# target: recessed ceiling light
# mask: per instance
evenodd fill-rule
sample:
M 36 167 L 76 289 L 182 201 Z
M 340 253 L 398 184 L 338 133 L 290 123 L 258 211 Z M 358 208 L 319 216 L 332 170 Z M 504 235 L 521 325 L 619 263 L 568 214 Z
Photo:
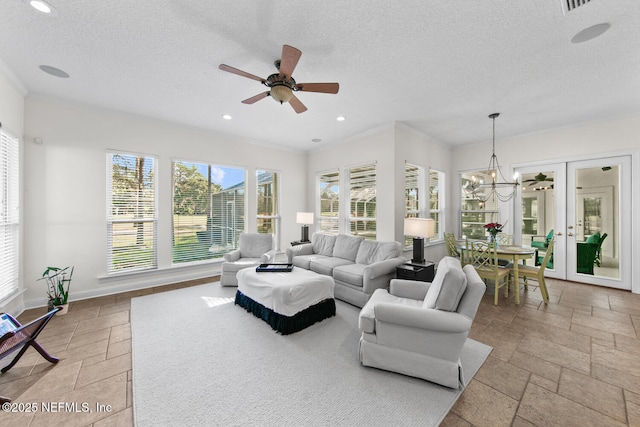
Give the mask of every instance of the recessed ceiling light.
M 591 40 L 601 35 L 609 29 L 611 25 L 608 23 L 600 23 L 584 29 L 576 34 L 570 41 L 575 44 L 582 43 Z
M 317 143 L 323 141 L 319 138 L 316 138 L 312 139 L 312 142 Z
M 339 116 L 335 119 L 338 121 L 345 121 L 346 119 L 347 118 L 343 116 Z
M 224 114 L 223 116 L 222 114 L 222 118 L 226 120 L 231 120 L 232 118 L 232 116 L 228 114 Z
M 62 70 L 55 67 L 50 66 L 46 65 L 42 65 L 38 67 L 44 72 L 57 77 L 64 78 L 69 78 L 70 76 L 69 74 Z
M 55 15 L 56 11 L 50 4 L 43 0 L 29 0 L 29 5 L 39 12 L 44 14 Z

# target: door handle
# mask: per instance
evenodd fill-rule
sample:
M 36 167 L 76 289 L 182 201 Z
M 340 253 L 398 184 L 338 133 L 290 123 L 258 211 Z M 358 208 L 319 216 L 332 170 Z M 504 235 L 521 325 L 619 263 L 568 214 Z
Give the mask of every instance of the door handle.
M 569 228 L 567 229 L 571 229 L 575 228 L 571 225 L 567 227 Z
M 572 236 L 575 234 L 572 233 L 568 233 L 568 236 Z
M 556 232 L 556 235 L 561 236 L 563 235 L 562 232 L 558 232 L 557 234 Z

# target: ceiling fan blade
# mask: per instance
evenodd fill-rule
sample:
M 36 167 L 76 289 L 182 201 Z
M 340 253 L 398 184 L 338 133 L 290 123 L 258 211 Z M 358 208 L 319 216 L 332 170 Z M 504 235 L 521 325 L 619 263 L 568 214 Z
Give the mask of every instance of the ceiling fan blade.
M 270 92 L 268 91 L 259 94 L 247 99 L 243 100 L 242 103 L 247 104 L 252 104 L 260 100 L 265 98 L 270 95 Z
M 225 64 L 219 64 L 219 69 L 241 76 L 245 77 L 262 82 L 265 82 L 265 79 L 262 78 L 257 76 L 243 71 Z
M 280 76 L 284 76 L 288 79 L 290 78 L 301 56 L 302 52 L 296 48 L 288 45 L 283 45 L 282 54 L 279 71 Z
M 289 101 L 289 103 L 295 111 L 299 114 L 304 112 L 307 111 L 307 108 L 294 94 Z
M 339 83 L 298 83 L 295 88 L 300 91 L 314 92 L 334 94 L 337 94 L 339 90 Z

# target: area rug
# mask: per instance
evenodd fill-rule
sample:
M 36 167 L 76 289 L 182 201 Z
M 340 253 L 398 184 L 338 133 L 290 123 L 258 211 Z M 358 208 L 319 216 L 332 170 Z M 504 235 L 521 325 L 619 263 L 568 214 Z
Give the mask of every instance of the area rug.
M 221 287 L 218 282 L 133 299 L 131 303 L 134 420 L 137 426 L 212 426 L 259 425 L 263 426 L 392 425 L 438 426 L 463 391 L 449 389 L 423 380 L 362 366 L 358 360 L 359 331 L 357 327 L 358 308 L 336 300 L 336 315 L 290 335 L 277 334 L 267 324 L 233 303 L 236 288 Z M 492 347 L 468 339 L 461 358 L 467 384 L 485 361 Z

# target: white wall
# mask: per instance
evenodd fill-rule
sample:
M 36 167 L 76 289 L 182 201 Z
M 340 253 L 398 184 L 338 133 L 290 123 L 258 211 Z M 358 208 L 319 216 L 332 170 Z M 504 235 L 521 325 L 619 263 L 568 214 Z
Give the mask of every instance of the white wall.
M 295 212 L 304 209 L 306 153 L 267 148 L 232 137 L 216 135 L 205 131 L 122 113 L 39 98 L 27 98 L 25 104 L 25 159 L 26 167 L 24 183 L 24 267 L 25 303 L 27 307 L 44 305 L 44 285 L 36 280 L 47 266 L 76 266 L 70 294 L 73 300 L 219 274 L 220 264 L 215 262 L 176 268 L 171 266 L 171 160 L 175 158 L 201 161 L 226 166 L 244 167 L 247 171 L 247 222 L 249 231 L 255 231 L 256 194 L 255 185 L 255 169 L 266 169 L 280 172 L 280 212 L 282 219 L 282 247 L 298 237 L 299 229 L 295 222 Z M 106 271 L 107 244 L 106 223 L 106 150 L 115 150 L 152 155 L 158 157 L 158 271 L 108 278 Z M 36 137 L 42 139 L 41 146 L 32 142 Z

